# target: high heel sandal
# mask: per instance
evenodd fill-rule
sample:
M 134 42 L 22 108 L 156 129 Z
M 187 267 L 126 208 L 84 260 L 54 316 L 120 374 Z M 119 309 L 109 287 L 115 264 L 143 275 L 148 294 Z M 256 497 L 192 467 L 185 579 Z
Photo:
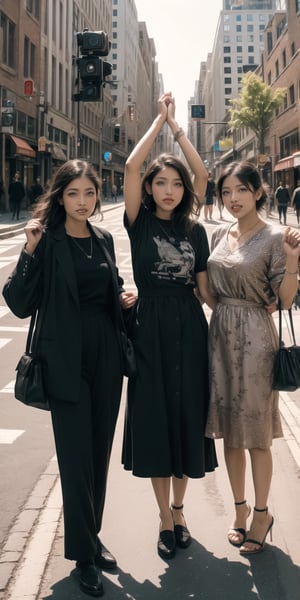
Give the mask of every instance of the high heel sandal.
M 176 552 L 176 541 L 175 534 L 174 530 L 169 530 L 165 529 L 159 531 L 159 535 L 157 545 L 157 551 L 159 556 L 164 559 L 171 559 L 175 556 Z
M 248 543 L 247 542 L 258 545 L 259 547 L 252 550 L 250 549 L 240 549 L 240 554 L 243 555 L 249 555 L 256 554 L 262 552 L 265 546 L 265 541 L 268 534 L 269 532 L 270 534 L 270 539 L 272 542 L 272 529 L 274 522 L 274 518 L 275 517 L 271 516 L 271 521 L 269 524 L 265 534 L 262 541 L 261 542 L 257 540 L 250 538 L 246 538 L 244 543 Z M 254 507 L 254 511 L 261 513 L 264 512 L 268 513 L 268 507 L 261 509 Z
M 236 547 L 240 547 L 245 543 L 246 539 L 246 530 L 243 528 L 237 528 L 231 527 L 228 532 L 227 534 L 227 538 L 230 544 Z M 232 532 L 233 535 L 241 535 L 242 539 L 238 542 L 231 540 L 229 536 Z M 235 506 L 240 506 L 246 504 L 246 500 L 244 500 L 240 502 L 234 502 Z M 246 519 L 248 518 L 251 512 L 251 508 L 252 507 L 248 506 L 248 513 L 246 517 Z
M 191 543 L 192 539 L 189 531 L 186 525 L 176 524 L 174 522 L 174 532 L 177 545 L 182 548 L 187 548 Z M 171 507 L 171 511 L 176 510 L 182 510 L 183 508 L 183 504 L 179 506 L 176 506 L 172 504 Z M 183 512 L 182 515 L 183 517 Z

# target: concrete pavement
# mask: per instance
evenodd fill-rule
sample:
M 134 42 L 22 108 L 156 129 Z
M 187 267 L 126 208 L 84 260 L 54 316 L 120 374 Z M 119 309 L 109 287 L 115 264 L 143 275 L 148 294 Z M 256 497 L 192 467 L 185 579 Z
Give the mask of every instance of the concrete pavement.
M 222 454 L 222 441 L 216 442 L 220 466 L 215 473 L 209 474 L 202 480 L 190 480 L 184 510 L 194 541 L 188 550 L 179 550 L 175 558 L 168 563 L 157 557 L 156 549 L 159 521 L 156 505 L 149 480 L 136 478 L 122 469 L 120 462 L 126 387 L 125 381 L 110 470 L 102 540 L 118 558 L 119 567 L 115 574 L 102 573 L 106 598 L 112 600 L 184 600 L 189 598 L 211 600 L 300 600 L 300 538 L 299 533 L 300 509 L 298 500 L 300 496 L 300 410 L 294 394 L 281 393 L 280 402 L 285 438 L 273 441 L 274 473 L 269 507 L 275 519 L 272 545 L 267 545 L 263 553 L 249 559 L 240 556 L 238 550 L 229 545 L 226 539 L 226 531 L 232 517 L 232 500 Z M 8 600 L 83 600 L 88 597 L 79 590 L 73 563 L 63 558 L 63 524 L 61 516 L 61 495 L 56 459 L 53 457 L 12 529 L 0 561 L 0 599 Z M 294 311 L 297 339 L 300 340 L 300 311 Z M 253 491 L 248 480 L 247 487 L 247 499 L 253 507 Z M 5 572 L 11 574 L 9 586 L 5 585 Z M 36 519 L 30 521 L 30 514 L 37 509 Z M 288 224 L 294 217 L 288 214 Z M 14 561 L 14 571 L 9 568 Z

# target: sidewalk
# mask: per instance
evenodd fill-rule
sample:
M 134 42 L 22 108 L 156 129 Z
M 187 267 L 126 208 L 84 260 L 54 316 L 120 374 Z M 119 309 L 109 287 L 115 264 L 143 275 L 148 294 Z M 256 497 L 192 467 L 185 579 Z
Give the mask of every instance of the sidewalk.
M 11 212 L 5 213 L 0 214 L 0 240 L 15 236 L 19 234 L 23 229 L 26 222 L 30 219 L 32 214 L 30 210 L 24 209 L 20 211 L 20 217 L 18 221 L 12 220 L 11 216 Z M 101 213 L 114 209 L 123 204 L 123 197 L 119 196 L 116 202 L 111 200 L 101 201 Z M 95 217 L 95 220 L 101 221 L 101 215 Z

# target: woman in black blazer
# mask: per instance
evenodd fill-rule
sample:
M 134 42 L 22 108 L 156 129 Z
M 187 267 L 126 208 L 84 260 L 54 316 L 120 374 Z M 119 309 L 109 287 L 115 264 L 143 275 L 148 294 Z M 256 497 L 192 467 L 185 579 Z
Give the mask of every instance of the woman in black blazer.
M 103 588 L 98 569 L 116 568 L 116 560 L 103 545 L 97 535 L 101 528 L 109 461 L 120 401 L 122 384 L 122 359 L 117 314 L 117 303 L 128 309 L 136 300 L 133 294 L 124 292 L 116 265 L 113 240 L 109 232 L 91 225 L 87 219 L 100 207 L 100 181 L 92 166 L 83 161 L 69 160 L 58 169 L 49 188 L 24 229 L 27 240 L 14 271 L 4 286 L 3 295 L 12 312 L 22 319 L 34 314 L 37 309 L 43 315 L 37 349 L 37 353 L 42 362 L 45 387 L 49 400 L 62 487 L 65 529 L 65 558 L 77 561 L 81 589 L 92 596 L 102 595 Z

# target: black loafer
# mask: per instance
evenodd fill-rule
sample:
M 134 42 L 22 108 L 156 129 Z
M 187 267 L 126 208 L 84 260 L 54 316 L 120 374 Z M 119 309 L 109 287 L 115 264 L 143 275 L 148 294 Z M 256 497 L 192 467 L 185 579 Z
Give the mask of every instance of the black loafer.
M 101 542 L 98 537 L 97 539 L 97 550 L 95 558 L 95 564 L 100 568 L 104 570 L 111 570 L 116 569 L 117 565 L 117 562 L 115 558 L 110 552 Z
M 80 589 L 87 594 L 96 597 L 101 597 L 104 593 L 103 585 L 100 576 L 98 569 L 92 560 L 86 562 L 77 562 L 76 565 L 79 571 L 80 575 L 79 579 L 80 585 Z
M 189 531 L 186 526 L 184 526 L 177 524 L 178 525 L 174 525 L 174 532 L 177 545 L 182 548 L 187 548 L 191 543 L 192 539 Z
M 176 540 L 175 536 L 174 531 L 168 530 L 163 530 L 165 531 L 160 531 L 157 546 L 157 550 L 160 557 L 164 559 L 170 559 L 174 557 L 176 552 Z

